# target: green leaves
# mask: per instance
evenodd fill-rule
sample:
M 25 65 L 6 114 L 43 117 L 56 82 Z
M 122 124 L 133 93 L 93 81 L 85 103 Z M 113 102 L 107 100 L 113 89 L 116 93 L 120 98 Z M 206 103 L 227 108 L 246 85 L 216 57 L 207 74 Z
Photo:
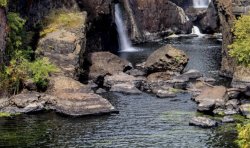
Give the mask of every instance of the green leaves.
M 237 126 L 238 134 L 238 140 L 236 141 L 241 148 L 249 148 L 250 146 L 250 123 L 247 124 L 243 126 L 239 125 Z
M 234 26 L 232 30 L 235 36 L 235 39 L 233 43 L 228 47 L 232 50 L 229 51 L 230 56 L 236 58 L 237 63 L 246 66 L 250 66 L 250 15 L 242 15 L 236 22 L 235 20 Z

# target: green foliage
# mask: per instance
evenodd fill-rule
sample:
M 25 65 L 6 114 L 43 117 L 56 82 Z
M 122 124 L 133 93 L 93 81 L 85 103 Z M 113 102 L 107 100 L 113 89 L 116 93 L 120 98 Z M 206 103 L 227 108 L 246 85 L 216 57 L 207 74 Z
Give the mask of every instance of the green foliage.
M 247 124 L 242 126 L 243 125 L 239 125 L 237 126 L 238 134 L 238 140 L 236 141 L 239 146 L 239 147 L 244 148 L 250 148 L 250 123 Z
M 23 42 L 25 34 L 24 27 L 26 21 L 19 16 L 19 14 L 11 12 L 10 11 L 7 15 L 8 25 L 10 29 L 10 31 L 8 35 L 7 42 L 7 51 L 6 55 L 10 57 L 12 57 L 15 51 L 17 50 L 21 50 L 23 47 Z
M 8 0 L 0 0 L 0 7 L 6 7 L 8 3 Z
M 1 69 L 0 76 L 0 93 L 16 94 L 23 88 L 23 84 L 26 80 L 30 79 L 40 88 L 45 88 L 48 84 L 48 78 L 50 73 L 57 71 L 57 68 L 49 62 L 49 60 L 45 58 L 41 59 L 37 59 L 31 62 L 31 55 L 34 53 L 31 48 L 25 45 L 26 36 L 27 36 L 24 26 L 26 21 L 19 16 L 19 14 L 10 12 L 7 16 L 8 20 L 8 24 L 10 28 L 10 31 L 8 35 L 7 44 L 7 50 L 6 54 L 8 57 L 9 63 Z
M 37 59 L 33 62 L 27 63 L 27 68 L 28 66 L 29 77 L 41 88 L 47 87 L 48 83 L 48 78 L 50 73 L 55 72 L 59 71 L 58 70 L 56 66 L 50 63 L 48 58 L 44 58 L 40 59 Z
M 231 49 L 230 52 L 230 56 L 235 57 L 239 65 L 240 64 L 245 66 L 249 66 L 250 64 L 250 15 L 243 15 L 236 21 L 235 21 L 233 29 L 233 32 L 235 36 L 235 39 L 233 43 L 228 47 Z

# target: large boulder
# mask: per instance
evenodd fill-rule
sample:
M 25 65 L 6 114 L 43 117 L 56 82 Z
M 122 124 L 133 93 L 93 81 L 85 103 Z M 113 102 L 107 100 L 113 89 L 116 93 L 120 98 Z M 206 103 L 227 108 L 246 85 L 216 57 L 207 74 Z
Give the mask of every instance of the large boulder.
M 100 78 L 104 78 L 107 75 L 118 74 L 116 73 L 124 72 L 127 70 L 131 69 L 132 67 L 131 63 L 109 52 L 94 52 L 89 55 L 89 59 L 88 60 L 91 65 L 89 71 L 89 79 L 91 79 L 96 80 Z
M 64 75 L 77 79 L 82 66 L 80 64 L 83 62 L 79 62 L 83 59 L 83 54 L 85 51 L 85 43 L 86 39 L 85 34 L 85 28 L 87 13 L 85 12 L 79 12 L 78 14 L 76 11 L 74 15 L 80 16 L 78 17 L 83 19 L 79 19 L 79 25 L 74 27 L 74 28 L 69 29 L 63 28 L 58 29 L 50 33 L 46 34 L 43 38 L 39 40 L 37 54 L 40 56 L 49 58 L 49 60 L 59 68 L 60 68 L 61 75 Z
M 250 101 L 249 100 L 245 100 L 241 102 L 243 104 L 240 105 L 240 109 L 241 113 L 249 119 L 250 119 Z
M 198 104 L 198 110 L 202 112 L 210 112 L 214 109 L 217 108 L 221 108 L 225 107 L 226 103 L 228 99 L 227 89 L 223 86 L 215 86 L 213 87 L 207 88 L 202 91 L 201 94 L 194 99 Z
M 145 79 L 140 77 L 136 77 L 123 73 L 119 73 L 111 76 L 106 76 L 104 79 L 104 86 L 110 88 L 110 91 L 119 92 L 130 94 L 137 94 L 142 93 L 137 89 L 140 88 L 144 80 Z
M 185 67 L 188 61 L 188 57 L 187 56 L 184 52 L 169 45 L 167 45 L 160 48 L 151 54 L 146 61 L 145 66 L 145 67 L 148 72 L 148 73 L 157 72 L 163 72 L 168 70 L 170 71 L 181 72 Z

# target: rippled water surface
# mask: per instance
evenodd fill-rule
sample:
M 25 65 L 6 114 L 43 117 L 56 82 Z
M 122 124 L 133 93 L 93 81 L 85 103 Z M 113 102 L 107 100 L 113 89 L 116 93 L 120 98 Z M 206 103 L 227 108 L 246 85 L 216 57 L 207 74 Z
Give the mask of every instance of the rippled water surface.
M 52 113 L 45 113 L 34 115 L 22 115 L 11 118 L 0 118 L 0 147 L 90 147 L 185 147 L 189 148 L 220 147 L 236 147 L 233 143 L 233 132 L 225 128 L 203 129 L 187 125 L 189 121 L 196 113 L 196 104 L 190 100 L 190 94 L 179 94 L 176 98 L 168 99 L 159 99 L 150 94 L 134 95 L 129 96 L 117 93 L 105 94 L 104 97 L 108 98 L 111 102 L 120 112 L 119 114 L 100 116 L 75 118 L 65 117 Z M 142 62 L 148 55 L 161 45 L 168 43 L 172 43 L 177 47 L 184 50 L 190 57 L 190 62 L 187 69 L 197 69 L 205 73 L 209 71 L 217 71 L 219 68 L 220 50 L 220 44 L 214 41 L 204 40 L 188 40 L 171 42 L 170 40 L 160 44 L 146 44 L 139 47 L 144 49 L 136 53 L 120 53 L 120 56 L 136 63 Z

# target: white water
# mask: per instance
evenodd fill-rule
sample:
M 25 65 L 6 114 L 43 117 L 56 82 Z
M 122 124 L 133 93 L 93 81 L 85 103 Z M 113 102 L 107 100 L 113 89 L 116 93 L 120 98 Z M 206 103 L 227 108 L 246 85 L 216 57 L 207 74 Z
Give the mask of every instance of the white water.
M 119 4 L 116 4 L 115 7 L 115 20 L 117 28 L 117 29 L 119 36 L 119 42 L 120 50 L 126 52 L 133 52 L 137 50 L 131 46 L 131 43 L 125 30 L 125 28 L 124 23 L 122 19 L 121 10 Z
M 203 36 L 204 34 L 201 33 L 199 28 L 197 26 L 193 26 L 192 30 L 192 34 L 195 34 L 199 36 Z
M 207 8 L 208 6 L 211 1 L 212 0 L 193 0 L 193 7 L 196 8 Z

